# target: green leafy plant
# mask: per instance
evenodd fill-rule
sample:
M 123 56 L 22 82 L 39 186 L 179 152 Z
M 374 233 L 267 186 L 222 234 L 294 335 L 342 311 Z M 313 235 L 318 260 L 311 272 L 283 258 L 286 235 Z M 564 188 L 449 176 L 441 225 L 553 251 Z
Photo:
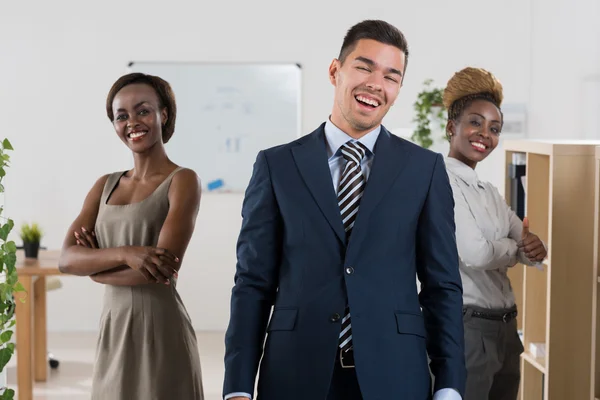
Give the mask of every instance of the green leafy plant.
M 414 108 L 416 115 L 412 122 L 417 122 L 417 126 L 413 133 L 411 140 L 425 148 L 429 148 L 433 144 L 431 123 L 438 123 L 441 129 L 445 132 L 446 120 L 446 110 L 443 104 L 442 98 L 443 92 L 443 88 L 432 87 L 432 80 L 428 79 L 423 82 L 424 88 L 417 96 L 417 100 L 414 104 Z
M 0 206 L 0 274 L 5 279 L 0 279 L 0 372 L 4 372 L 7 364 L 14 354 L 15 346 L 11 341 L 13 334 L 15 305 L 14 293 L 24 291 L 23 287 L 18 281 L 18 277 L 16 269 L 16 252 L 17 248 L 14 241 L 9 241 L 8 237 L 14 226 L 14 222 L 2 216 L 3 211 L 3 207 Z M 9 165 L 10 157 L 6 152 L 14 149 L 7 138 L 0 145 L 0 193 L 4 193 L 4 187 L 2 182 L 6 174 L 6 167 Z M 4 387 L 0 388 L 0 400 L 10 400 L 14 399 L 14 390 Z M 23 297 L 19 300 L 24 302 Z
M 24 223 L 21 227 L 20 237 L 24 243 L 38 243 L 41 241 L 41 237 L 43 236 L 42 232 L 37 223 L 32 223 L 31 225 Z

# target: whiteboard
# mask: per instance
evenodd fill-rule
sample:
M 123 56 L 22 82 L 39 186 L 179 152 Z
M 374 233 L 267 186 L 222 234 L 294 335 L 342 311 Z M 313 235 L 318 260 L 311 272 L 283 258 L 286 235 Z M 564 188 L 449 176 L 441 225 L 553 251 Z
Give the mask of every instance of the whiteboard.
M 179 165 L 193 169 L 201 178 L 204 190 L 212 191 L 237 192 L 244 191 L 248 184 L 257 154 L 260 150 L 295 140 L 301 135 L 301 67 L 297 64 L 216 63 L 144 62 L 130 62 L 127 72 L 140 72 L 158 76 L 170 83 L 175 95 L 177 106 L 175 133 L 166 146 L 168 157 Z

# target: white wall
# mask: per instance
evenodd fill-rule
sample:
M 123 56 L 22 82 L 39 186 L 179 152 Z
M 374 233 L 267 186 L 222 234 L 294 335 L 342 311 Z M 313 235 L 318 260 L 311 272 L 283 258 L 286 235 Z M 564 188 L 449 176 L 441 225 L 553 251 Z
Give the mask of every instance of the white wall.
M 548 24 L 542 0 L 514 0 L 490 3 L 472 0 L 420 2 L 416 0 L 397 2 L 379 0 L 369 3 L 353 0 L 330 2 L 316 1 L 285 3 L 273 0 L 225 2 L 147 1 L 143 3 L 109 0 L 92 4 L 71 0 L 48 2 L 39 0 L 34 3 L 5 2 L 0 13 L 0 136 L 11 138 L 16 150 L 6 180 L 6 213 L 18 223 L 35 220 L 47 230 L 43 244 L 51 248 L 59 247 L 89 188 L 100 174 L 131 167 L 131 158 L 122 144 L 115 136 L 104 112 L 105 95 L 130 60 L 215 61 L 295 61 L 303 65 L 303 129 L 307 134 L 327 117 L 332 103 L 332 88 L 327 79 L 327 70 L 332 58 L 336 56 L 347 28 L 365 18 L 383 18 L 398 26 L 407 36 L 411 52 L 404 88 L 385 122 L 388 127 L 410 128 L 413 115 L 412 105 L 424 79 L 432 78 L 441 86 L 456 71 L 470 64 L 491 69 L 504 83 L 506 104 L 537 104 L 529 128 L 539 134 L 538 126 L 544 127 L 542 136 L 570 134 L 578 108 L 568 107 L 569 113 L 546 113 L 547 108 L 565 108 L 561 98 L 549 97 L 546 85 L 570 93 L 568 83 L 557 83 L 570 75 L 599 69 L 596 58 L 580 65 L 572 60 L 560 62 L 560 72 L 546 63 L 556 53 L 544 37 L 562 13 L 562 6 L 549 9 L 554 22 Z M 196 232 L 181 273 L 179 288 L 197 329 L 223 330 L 228 320 L 228 302 L 235 264 L 235 242 L 240 224 L 241 195 L 204 194 Z M 61 290 L 49 294 L 49 329 L 55 331 L 96 330 L 101 305 L 102 287 L 86 279 L 67 277 Z M 565 21 L 563 42 L 577 43 L 577 56 L 596 45 L 598 41 L 580 28 L 577 17 L 592 22 L 585 10 L 595 1 L 582 2 L 584 8 Z M 175 136 L 181 140 L 188 132 L 176 132 Z
M 600 138 L 600 127 L 597 108 L 600 104 L 600 36 L 600 26 L 597 22 L 600 17 L 600 2 L 593 0 L 531 0 L 531 46 L 532 60 L 531 64 L 530 129 L 530 136 L 538 138 L 567 138 L 574 139 L 591 138 L 596 139 Z

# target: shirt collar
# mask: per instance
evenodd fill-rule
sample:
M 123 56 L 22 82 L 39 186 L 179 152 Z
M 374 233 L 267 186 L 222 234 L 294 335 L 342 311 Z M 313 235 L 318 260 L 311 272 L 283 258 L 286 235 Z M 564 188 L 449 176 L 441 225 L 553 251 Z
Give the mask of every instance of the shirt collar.
M 357 140 L 353 138 L 334 125 L 328 117 L 324 128 L 327 143 L 328 157 L 331 158 L 336 155 L 338 151 L 344 144 L 350 140 L 358 141 L 367 147 L 372 155 L 374 153 L 374 147 L 381 129 L 381 125 L 380 125 L 368 133 Z
M 479 179 L 477 174 L 475 170 L 457 159 L 450 157 L 446 157 L 446 163 L 447 169 L 456 175 L 468 185 L 479 185 Z

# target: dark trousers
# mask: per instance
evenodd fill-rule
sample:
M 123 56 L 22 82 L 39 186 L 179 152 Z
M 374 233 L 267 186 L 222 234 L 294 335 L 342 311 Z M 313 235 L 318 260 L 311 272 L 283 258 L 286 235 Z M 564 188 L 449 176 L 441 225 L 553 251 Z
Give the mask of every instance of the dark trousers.
M 484 312 L 488 314 L 501 315 L 512 310 L 487 310 L 467 305 L 463 319 L 465 331 L 465 346 L 467 370 L 467 382 L 464 400 L 516 400 L 520 382 L 520 355 L 523 351 L 523 345 L 518 335 L 516 319 L 512 319 L 507 322 L 496 320 L 485 319 L 473 316 L 473 311 Z
M 339 358 L 336 358 L 333 375 L 327 400 L 363 400 L 356 375 L 356 370 L 353 368 L 343 368 L 342 369 Z

